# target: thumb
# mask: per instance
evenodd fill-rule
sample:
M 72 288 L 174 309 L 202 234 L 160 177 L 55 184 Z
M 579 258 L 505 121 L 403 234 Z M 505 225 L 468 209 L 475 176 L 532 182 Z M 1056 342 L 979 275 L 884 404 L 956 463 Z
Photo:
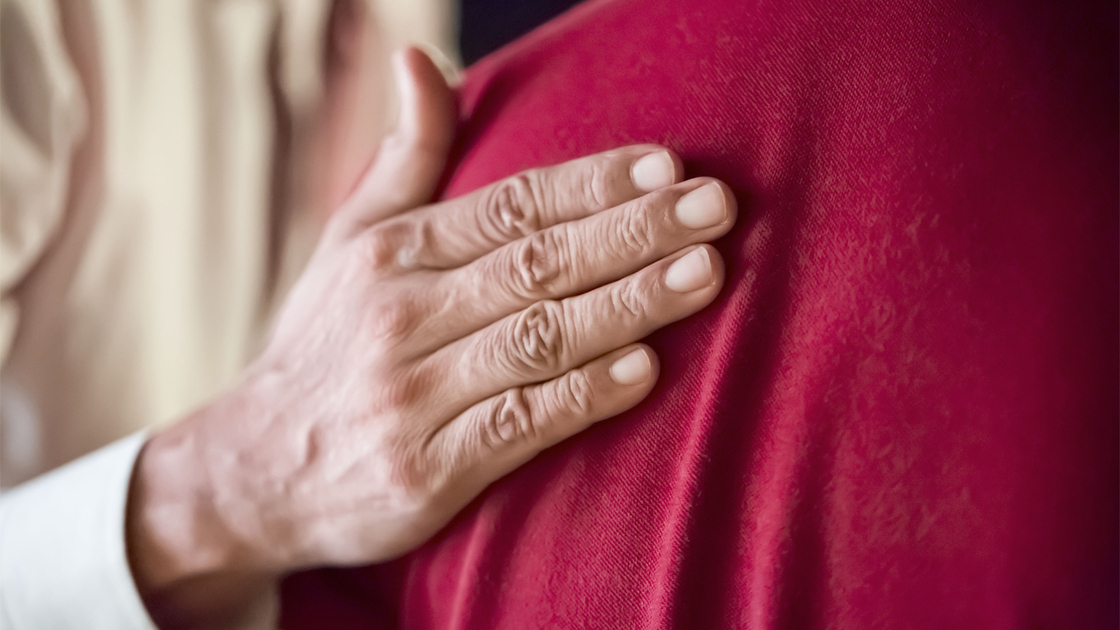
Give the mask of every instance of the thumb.
M 394 54 L 392 62 L 394 77 L 400 99 L 400 111 L 396 130 L 384 139 L 372 164 L 335 216 L 346 236 L 352 236 L 378 221 L 425 203 L 430 200 L 441 177 L 454 134 L 456 119 L 454 99 L 443 75 L 428 56 L 417 48 L 409 47 Z

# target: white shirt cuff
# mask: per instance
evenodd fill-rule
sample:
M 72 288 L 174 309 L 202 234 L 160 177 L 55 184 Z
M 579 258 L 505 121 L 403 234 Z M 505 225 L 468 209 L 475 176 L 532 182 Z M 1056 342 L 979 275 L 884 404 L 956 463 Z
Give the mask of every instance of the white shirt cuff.
M 155 626 L 149 617 L 133 582 L 125 547 L 125 514 L 132 469 L 147 436 L 140 432 L 101 449 L 52 472 L 0 494 L 0 625 L 7 630 L 30 628 L 49 630 L 91 629 L 154 630 Z

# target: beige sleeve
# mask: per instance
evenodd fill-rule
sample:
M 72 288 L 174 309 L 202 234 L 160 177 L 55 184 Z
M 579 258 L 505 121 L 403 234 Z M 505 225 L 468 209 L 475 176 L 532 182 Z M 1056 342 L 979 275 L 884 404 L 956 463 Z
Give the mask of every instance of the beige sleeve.
M 41 0 L 0 0 L 0 100 L 2 104 L 0 115 L 0 293 L 0 365 L 5 360 L 18 323 L 19 305 L 11 292 L 44 252 L 63 219 L 72 153 L 86 126 L 84 101 L 79 83 L 64 46 L 59 17 L 54 3 Z

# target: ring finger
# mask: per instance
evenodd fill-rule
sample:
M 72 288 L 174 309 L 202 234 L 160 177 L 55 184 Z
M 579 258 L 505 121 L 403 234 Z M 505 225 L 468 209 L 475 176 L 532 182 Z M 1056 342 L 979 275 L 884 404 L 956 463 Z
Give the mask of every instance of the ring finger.
M 621 280 L 584 294 L 559 301 L 542 301 L 444 347 L 422 360 L 417 367 L 428 375 L 430 382 L 441 383 L 441 394 L 429 397 L 423 404 L 428 417 L 446 418 L 459 413 L 483 397 L 493 395 L 510 387 L 538 382 L 552 378 L 605 353 L 640 339 L 656 329 L 700 310 L 714 299 L 723 281 L 722 260 L 711 245 L 701 245 L 677 253 Z

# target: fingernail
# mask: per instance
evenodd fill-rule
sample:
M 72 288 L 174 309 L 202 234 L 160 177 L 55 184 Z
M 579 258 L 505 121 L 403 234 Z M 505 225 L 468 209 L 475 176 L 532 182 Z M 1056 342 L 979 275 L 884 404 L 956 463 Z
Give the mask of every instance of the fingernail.
M 719 184 L 712 182 L 688 193 L 678 201 L 675 209 L 677 218 L 684 226 L 695 229 L 705 228 L 714 226 L 725 220 L 727 214 L 726 201 Z
M 425 53 L 444 77 L 445 81 L 451 86 L 457 86 L 461 80 L 461 73 L 457 64 L 448 57 L 439 47 L 429 43 L 416 41 L 410 44 L 412 47 L 416 48 Z
M 633 385 L 641 383 L 648 379 L 651 369 L 650 359 L 644 350 L 635 350 L 615 362 L 610 368 L 610 375 L 616 383 L 624 385 Z
M 711 263 L 705 248 L 698 248 L 673 263 L 669 268 L 665 277 L 665 283 L 668 288 L 680 293 L 685 293 L 697 290 L 710 284 L 712 275 Z
M 631 170 L 632 181 L 639 190 L 646 192 L 651 192 L 673 184 L 675 177 L 675 167 L 669 154 L 665 151 L 660 151 L 643 156 L 634 163 Z

